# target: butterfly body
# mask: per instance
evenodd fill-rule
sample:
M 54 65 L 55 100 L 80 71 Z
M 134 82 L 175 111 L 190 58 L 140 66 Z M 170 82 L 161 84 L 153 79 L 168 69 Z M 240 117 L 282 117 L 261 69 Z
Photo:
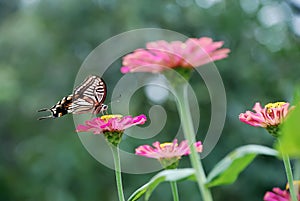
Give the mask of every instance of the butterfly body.
M 70 95 L 63 98 L 50 108 L 45 108 L 38 111 L 38 112 L 45 111 L 49 111 L 53 114 L 44 117 L 40 117 L 39 120 L 43 119 L 52 118 L 56 118 L 70 113 L 75 114 L 81 114 L 88 113 L 97 114 L 106 110 L 107 110 L 108 106 L 103 103 L 106 97 L 107 90 L 106 85 L 103 79 L 96 75 L 92 75 L 87 77 L 80 85 L 75 88 L 73 94 Z

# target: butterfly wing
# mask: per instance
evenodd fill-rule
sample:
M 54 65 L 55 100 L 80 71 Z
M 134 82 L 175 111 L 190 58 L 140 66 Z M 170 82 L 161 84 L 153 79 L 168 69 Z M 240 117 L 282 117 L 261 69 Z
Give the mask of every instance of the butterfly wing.
M 79 114 L 91 112 L 92 113 L 98 113 L 103 110 L 101 109 L 107 93 L 105 82 L 104 82 L 100 77 L 94 75 L 87 77 L 83 82 L 83 83 L 76 87 L 73 93 L 73 101 L 69 109 L 69 112 L 75 114 Z
M 106 98 L 107 90 L 106 85 L 104 81 L 105 80 L 100 79 L 99 81 L 98 79 L 98 83 L 94 90 L 95 97 L 97 100 L 97 104 L 95 105 L 93 113 L 96 114 L 97 114 L 106 110 L 108 106 L 103 104 Z
M 75 88 L 73 94 L 65 97 L 56 104 L 50 108 L 44 108 L 39 110 L 38 112 L 46 111 L 50 111 L 52 114 L 48 116 L 38 118 L 41 119 L 39 120 L 43 119 L 60 117 L 66 114 L 71 113 L 75 114 L 92 113 L 97 114 L 107 109 L 107 106 L 103 104 L 104 100 L 105 100 L 107 91 L 105 83 L 100 77 L 95 75 L 91 75 L 86 78 L 82 83 Z

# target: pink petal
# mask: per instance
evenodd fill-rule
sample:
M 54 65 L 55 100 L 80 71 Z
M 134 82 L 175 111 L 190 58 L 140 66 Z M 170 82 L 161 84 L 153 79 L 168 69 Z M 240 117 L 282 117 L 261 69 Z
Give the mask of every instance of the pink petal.
M 100 119 L 102 118 L 97 117 L 87 121 L 82 125 L 80 124 L 76 126 L 76 131 L 79 132 L 92 132 L 95 134 L 99 134 L 105 132 L 103 131 L 115 132 L 113 131 L 118 131 L 122 132 L 126 129 L 132 126 L 140 124 L 144 124 L 146 120 L 146 116 L 145 115 L 141 115 L 136 117 L 126 116 L 121 118 L 117 117 L 114 117 L 107 120 L 108 121 Z
M 190 38 L 185 42 L 177 41 L 167 42 L 162 40 L 153 42 L 146 43 L 146 49 L 137 49 L 132 53 L 123 57 L 123 66 L 121 69 L 121 73 L 138 72 L 146 72 L 157 73 L 169 68 L 184 67 L 191 68 L 199 66 L 218 60 L 222 59 L 227 57 L 230 50 L 226 48 L 222 49 L 221 48 L 223 45 L 223 41 L 215 42 L 210 38 L 206 37 L 198 38 Z
M 139 155 L 147 157 L 159 159 L 170 158 L 179 158 L 184 155 L 188 155 L 190 152 L 189 146 L 187 141 L 186 140 L 182 141 L 178 146 L 177 139 L 174 139 L 172 143 L 166 144 L 163 145 L 165 146 L 161 146 L 161 143 L 157 141 L 152 144 L 153 148 L 148 145 L 143 145 L 137 148 L 136 150 L 136 154 Z M 197 141 L 194 145 L 199 153 L 202 151 L 202 143 Z
M 126 74 L 126 73 L 130 72 L 130 68 L 126 66 L 122 66 L 121 69 L 121 73 Z
M 256 113 L 260 113 L 263 109 L 260 104 L 259 102 L 256 102 L 253 108 L 253 109 Z
M 241 113 L 239 116 L 240 121 L 253 126 L 258 126 L 266 128 L 266 127 L 271 126 L 276 126 L 282 123 L 291 109 L 290 110 L 288 109 L 289 105 L 289 103 L 282 104 L 278 104 L 274 106 L 265 106 L 265 108 L 262 108 L 259 102 L 256 102 L 253 108 L 255 112 L 247 111 L 245 113 Z
M 290 197 L 289 192 L 285 190 L 281 190 L 280 188 L 272 188 L 273 192 L 267 192 L 264 197 L 264 201 L 290 201 Z

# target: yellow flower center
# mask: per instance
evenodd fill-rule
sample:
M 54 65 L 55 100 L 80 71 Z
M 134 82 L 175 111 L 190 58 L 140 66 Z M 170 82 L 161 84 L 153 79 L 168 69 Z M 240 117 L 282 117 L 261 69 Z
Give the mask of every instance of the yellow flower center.
M 160 144 L 160 146 L 162 149 L 166 147 L 170 146 L 174 143 L 168 142 Z M 177 147 L 178 145 L 179 144 L 174 145 Z
M 285 104 L 287 103 L 285 102 L 277 102 L 273 103 L 269 103 L 265 105 L 265 109 L 266 108 L 268 113 L 272 112 L 272 109 L 276 108 L 280 108 L 281 107 Z
M 100 117 L 101 119 L 107 121 L 112 118 L 122 118 L 123 116 L 119 114 L 114 114 L 116 115 L 110 114 L 112 115 L 104 115 Z
M 296 189 L 298 188 L 300 191 L 300 180 L 296 180 L 292 182 L 294 183 L 293 184 Z M 289 190 L 289 185 L 287 182 L 286 189 L 287 190 Z

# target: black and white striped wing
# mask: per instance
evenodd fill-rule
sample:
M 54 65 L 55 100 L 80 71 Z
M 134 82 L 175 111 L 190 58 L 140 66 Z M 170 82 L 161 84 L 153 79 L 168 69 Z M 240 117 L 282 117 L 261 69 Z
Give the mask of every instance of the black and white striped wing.
M 88 77 L 78 86 L 77 86 L 72 94 L 63 98 L 50 108 L 45 108 L 38 110 L 38 112 L 49 111 L 52 113 L 50 115 L 38 118 L 39 120 L 51 118 L 56 118 L 70 113 L 77 114 L 90 113 L 97 114 L 106 110 L 108 106 L 103 104 L 105 100 L 107 92 L 105 82 L 98 76 L 93 75 Z
M 97 114 L 102 111 L 104 110 L 104 99 L 105 101 L 107 91 L 105 82 L 100 77 L 94 75 L 87 77 L 83 82 L 83 83 L 76 87 L 73 93 L 73 100 L 71 105 L 69 108 L 69 113 L 77 114 L 88 113 L 92 113 Z

